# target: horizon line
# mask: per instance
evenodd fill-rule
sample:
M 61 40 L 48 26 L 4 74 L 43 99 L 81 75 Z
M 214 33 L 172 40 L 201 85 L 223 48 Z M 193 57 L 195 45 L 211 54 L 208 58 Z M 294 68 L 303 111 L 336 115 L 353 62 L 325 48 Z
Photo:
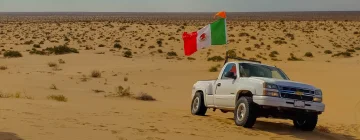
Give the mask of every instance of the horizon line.
M 0 11 L 0 13 L 217 13 L 213 11 L 203 12 L 173 12 L 175 11 L 167 12 L 132 12 L 114 11 L 115 12 L 109 11 L 35 11 L 31 12 L 21 11 Z M 270 13 L 277 13 L 294 12 L 360 12 L 360 10 L 356 11 L 354 10 L 334 11 L 330 11 L 321 10 L 317 11 L 255 11 L 243 12 L 245 11 L 237 12 L 225 12 L 228 13 L 265 13 L 263 12 Z

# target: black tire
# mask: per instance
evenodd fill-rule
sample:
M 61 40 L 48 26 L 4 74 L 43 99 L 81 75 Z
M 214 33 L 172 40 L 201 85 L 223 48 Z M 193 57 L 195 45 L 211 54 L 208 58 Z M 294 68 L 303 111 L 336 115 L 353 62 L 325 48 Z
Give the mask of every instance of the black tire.
M 316 114 L 311 114 L 307 115 L 300 119 L 294 119 L 293 122 L 295 128 L 305 131 L 313 131 L 316 127 L 318 119 L 318 115 Z
M 257 114 L 257 107 L 255 103 L 253 103 L 252 97 L 241 97 L 236 103 L 235 109 L 234 112 L 234 120 L 236 125 L 245 127 L 246 128 L 252 128 L 256 121 L 257 117 L 256 112 Z M 240 111 L 245 111 L 242 113 L 238 112 Z
M 205 105 L 204 100 L 203 94 L 200 92 L 196 92 L 195 95 L 192 100 L 191 107 L 191 113 L 194 115 L 204 116 L 206 114 L 207 108 Z M 198 105 L 195 105 L 196 104 Z

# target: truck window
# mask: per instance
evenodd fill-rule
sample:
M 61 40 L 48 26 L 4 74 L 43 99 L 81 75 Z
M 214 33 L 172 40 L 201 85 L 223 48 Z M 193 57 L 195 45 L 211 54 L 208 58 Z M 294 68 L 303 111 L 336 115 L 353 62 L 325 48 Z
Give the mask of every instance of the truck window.
M 228 64 L 225 68 L 222 74 L 221 80 L 222 79 L 226 79 L 228 78 L 224 77 L 225 73 L 231 71 L 229 72 L 233 72 L 235 76 L 237 76 L 237 72 L 236 65 L 234 64 Z
M 271 67 L 263 65 L 251 64 L 245 63 L 241 63 L 240 66 L 242 67 L 241 76 L 244 77 L 259 77 L 274 78 L 279 79 L 286 80 L 288 79 L 286 75 L 279 69 L 274 67 Z

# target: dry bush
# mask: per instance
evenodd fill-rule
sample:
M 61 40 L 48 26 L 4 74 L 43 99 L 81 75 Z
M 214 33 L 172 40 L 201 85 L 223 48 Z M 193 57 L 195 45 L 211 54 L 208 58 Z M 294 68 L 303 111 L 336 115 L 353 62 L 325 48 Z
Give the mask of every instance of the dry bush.
M 193 60 L 197 60 L 195 58 L 191 57 L 187 57 L 188 60 L 192 61 Z
M 101 72 L 97 70 L 93 70 L 91 73 L 91 77 L 96 78 L 100 78 L 101 76 Z
M 51 100 L 53 100 L 61 102 L 67 102 L 68 100 L 68 98 L 63 95 L 49 95 L 47 98 Z
M 115 43 L 114 46 L 114 48 L 121 49 L 122 47 L 119 43 Z
M 212 66 L 209 70 L 209 72 L 217 72 L 218 71 L 218 67 L 216 66 Z
M 310 52 L 306 52 L 304 56 L 307 57 L 314 57 L 312 53 Z
M 132 58 L 132 52 L 129 50 L 128 50 L 123 53 L 123 57 L 130 58 Z
M 142 92 L 140 94 L 135 97 L 135 99 L 145 101 L 156 101 L 156 99 L 150 95 L 146 93 Z
M 48 62 L 48 66 L 51 67 L 58 67 L 57 63 L 53 62 Z
M 21 98 L 26 99 L 32 99 L 30 100 L 35 99 L 33 97 L 29 96 L 24 93 L 23 92 L 24 95 L 21 94 L 21 92 L 17 92 L 13 94 L 14 93 L 6 93 L 8 94 L 2 93 L 0 90 L 0 98 L 19 98 L 17 99 Z
M 129 80 L 128 77 L 124 77 L 124 81 L 127 82 Z
M 4 70 L 9 69 L 5 66 L 0 66 L 0 70 Z
M 219 62 L 220 61 L 224 61 L 225 59 L 223 57 L 219 56 L 214 56 L 209 58 L 208 57 L 208 61 Z
M 332 51 L 330 50 L 325 50 L 324 53 L 327 54 L 332 54 Z
M 172 51 L 170 52 L 169 53 L 168 51 L 167 56 L 178 56 L 176 52 Z
M 61 64 L 65 64 L 65 61 L 63 59 L 59 59 L 58 62 Z
M 289 56 L 288 61 L 303 61 L 303 59 L 299 58 L 298 58 L 292 53 L 290 53 L 290 58 Z
M 3 56 L 6 58 L 13 58 L 22 57 L 22 54 L 18 51 L 10 51 L 12 50 L 4 52 Z
M 347 58 L 352 57 L 352 54 L 349 52 L 341 52 L 337 53 L 331 56 L 334 57 L 342 57 L 340 56 Z
M 50 89 L 54 90 L 58 90 L 57 86 L 54 84 L 53 83 L 50 87 Z
M 131 87 L 127 87 L 125 90 L 122 86 L 118 86 L 116 89 L 116 96 L 121 97 L 131 97 L 130 88 Z

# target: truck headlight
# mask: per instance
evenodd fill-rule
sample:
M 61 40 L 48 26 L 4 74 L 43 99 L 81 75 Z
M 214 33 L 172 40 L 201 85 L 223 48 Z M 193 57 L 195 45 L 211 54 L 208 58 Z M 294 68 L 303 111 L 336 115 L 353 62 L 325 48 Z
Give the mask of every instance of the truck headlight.
M 264 88 L 267 89 L 278 89 L 278 86 L 275 84 L 268 83 L 264 83 Z
M 320 90 L 315 90 L 315 95 L 320 96 L 322 95 L 322 91 Z
M 276 90 L 267 90 L 265 89 L 263 93 L 264 96 L 270 96 L 275 97 L 279 97 L 279 92 Z

